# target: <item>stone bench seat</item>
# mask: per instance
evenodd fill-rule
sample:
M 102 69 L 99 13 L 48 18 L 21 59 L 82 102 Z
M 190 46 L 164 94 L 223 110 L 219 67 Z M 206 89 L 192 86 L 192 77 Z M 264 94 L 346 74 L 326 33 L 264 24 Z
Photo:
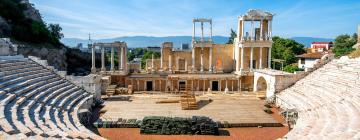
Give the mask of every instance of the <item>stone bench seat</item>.
M 32 67 L 38 67 L 38 65 L 34 63 L 30 63 L 32 64 L 17 65 L 15 65 L 4 67 L 1 69 L 2 72 L 11 71 L 19 69 L 27 68 Z
M 78 110 L 81 108 L 90 108 L 93 101 L 93 95 L 75 85 L 48 69 L 28 59 L 23 59 L 23 61 L 6 61 L 0 60 L 0 132 L 4 132 L 8 137 L 17 136 L 27 139 L 103 139 L 102 137 L 95 134 L 89 130 L 80 123 L 80 119 L 78 115 Z
M 36 69 L 32 71 L 28 71 L 20 73 L 17 73 L 1 77 L 0 80 L 0 82 L 2 82 L 17 78 L 18 77 L 23 77 L 27 75 L 32 75 L 38 73 L 42 73 L 46 72 L 46 70 L 39 68 L 40 69 Z
M 43 75 L 40 77 L 35 78 L 31 79 L 27 79 L 29 80 L 22 81 L 19 83 L 11 85 L 2 89 L 0 89 L 1 90 L 6 92 L 10 92 L 16 90 L 17 90 L 24 87 L 32 84 L 33 83 L 43 80 L 53 77 L 55 76 L 53 75 Z
M 2 83 L 0 83 L 0 88 L 4 88 L 10 85 L 12 85 L 18 83 L 19 83 L 33 79 L 35 79 L 43 76 L 47 76 L 53 74 L 50 72 L 46 72 L 42 73 L 38 73 L 33 75 L 28 75 L 23 77 L 19 77 L 15 79 L 10 80 Z

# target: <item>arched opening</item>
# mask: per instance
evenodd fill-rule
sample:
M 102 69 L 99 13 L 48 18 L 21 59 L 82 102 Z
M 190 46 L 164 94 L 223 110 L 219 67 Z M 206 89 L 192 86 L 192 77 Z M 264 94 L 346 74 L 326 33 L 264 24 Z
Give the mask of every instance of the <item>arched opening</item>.
M 257 81 L 257 91 L 261 92 L 262 91 L 266 91 L 267 89 L 267 84 L 265 79 L 263 78 L 265 77 L 259 77 Z

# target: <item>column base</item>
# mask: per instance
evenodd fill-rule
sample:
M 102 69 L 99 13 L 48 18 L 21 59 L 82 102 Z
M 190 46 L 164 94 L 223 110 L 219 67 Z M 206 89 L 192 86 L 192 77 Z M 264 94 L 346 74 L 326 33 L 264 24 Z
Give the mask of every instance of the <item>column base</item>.
M 96 73 L 96 68 L 91 68 L 91 73 Z

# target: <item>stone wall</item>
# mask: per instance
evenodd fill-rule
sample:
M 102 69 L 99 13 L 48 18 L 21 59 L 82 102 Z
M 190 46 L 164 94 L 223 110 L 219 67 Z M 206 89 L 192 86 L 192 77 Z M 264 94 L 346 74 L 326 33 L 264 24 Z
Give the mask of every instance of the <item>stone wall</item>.
M 49 65 L 54 66 L 55 69 L 61 70 L 63 71 L 67 69 L 67 64 L 66 59 L 67 59 L 65 54 L 66 52 L 66 48 L 58 49 L 51 49 L 43 47 L 42 48 L 38 48 L 27 46 L 19 46 L 18 49 L 18 54 L 21 54 L 25 56 L 25 57 L 30 56 L 35 56 L 41 58 L 39 59 L 47 60 Z
M 92 74 L 85 76 L 78 76 L 66 75 L 66 71 L 61 71 L 57 70 L 54 66 L 51 66 L 49 65 L 47 60 L 43 60 L 37 57 L 32 56 L 28 56 L 28 58 L 32 60 L 46 68 L 53 71 L 53 72 L 57 74 L 61 77 L 80 87 L 81 87 L 88 92 L 92 93 L 95 95 L 93 96 L 100 100 L 101 92 L 101 76 Z

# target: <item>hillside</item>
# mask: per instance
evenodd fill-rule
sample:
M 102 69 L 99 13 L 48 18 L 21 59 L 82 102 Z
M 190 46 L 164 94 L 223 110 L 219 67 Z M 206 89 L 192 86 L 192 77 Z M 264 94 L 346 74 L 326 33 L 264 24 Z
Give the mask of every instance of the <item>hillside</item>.
M 295 41 L 300 43 L 304 45 L 307 49 L 308 48 L 310 47 L 312 42 L 332 42 L 335 40 L 333 39 L 328 38 L 324 38 L 308 37 L 293 37 L 289 39 L 291 39 L 295 40 Z
M 162 42 L 169 41 L 174 43 L 174 47 L 180 47 L 182 43 L 189 43 L 190 45 L 192 37 L 190 36 L 173 36 L 163 37 L 143 36 L 132 36 L 130 37 L 119 37 L 106 39 L 92 40 L 94 42 L 108 42 L 121 41 L 125 41 L 127 44 L 129 48 L 143 47 L 152 46 L 160 46 Z M 62 41 L 61 42 L 68 46 L 74 47 L 75 46 L 79 43 L 83 43 L 83 47 L 86 44 L 88 44 L 88 40 L 84 39 L 72 38 L 64 38 L 60 40 Z M 222 44 L 227 42 L 228 41 L 228 37 L 220 36 L 214 36 L 213 39 L 215 43 L 217 43 Z
M 191 43 L 191 36 L 173 36 L 163 37 L 143 36 L 129 36 L 125 37 L 120 37 L 105 39 L 91 40 L 94 42 L 106 42 L 123 41 L 127 42 L 129 48 L 143 47 L 152 46 L 160 46 L 162 42 L 169 41 L 174 42 L 174 46 L 176 47 L 180 47 L 182 42 L 183 43 Z M 314 42 L 327 42 L 334 41 L 334 39 L 325 38 L 305 37 L 293 37 L 289 39 L 291 39 L 302 44 L 306 47 L 310 47 L 311 43 Z M 61 42 L 68 46 L 73 47 L 77 45 L 78 43 L 82 43 L 83 45 L 88 44 L 89 41 L 85 39 L 73 38 L 62 38 Z M 219 44 L 223 44 L 227 42 L 228 41 L 228 37 L 222 36 L 214 36 L 214 42 Z

